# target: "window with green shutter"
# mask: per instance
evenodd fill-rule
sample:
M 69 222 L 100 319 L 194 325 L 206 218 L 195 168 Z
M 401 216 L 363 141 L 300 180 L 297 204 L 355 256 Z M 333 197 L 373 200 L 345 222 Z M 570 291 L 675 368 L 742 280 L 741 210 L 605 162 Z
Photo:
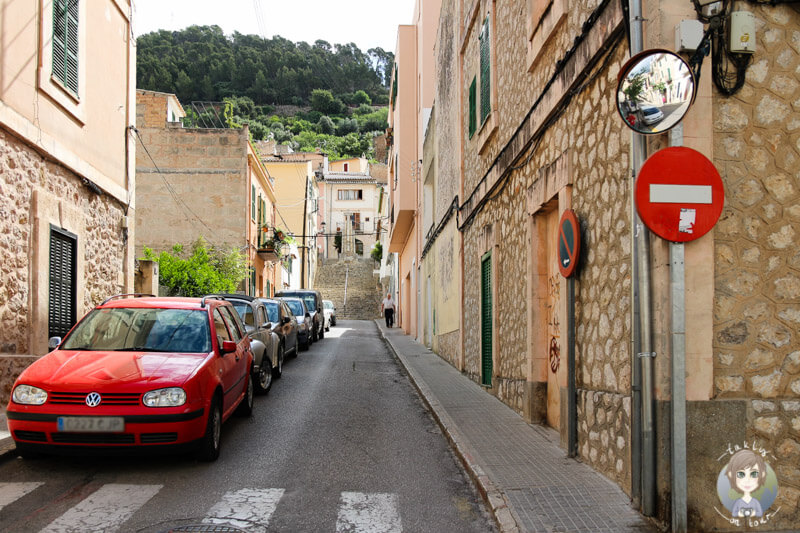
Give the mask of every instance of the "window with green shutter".
M 491 387 L 492 383 L 493 362 L 492 359 L 492 338 L 493 334 L 492 313 L 492 291 L 491 268 L 491 256 L 488 252 L 482 259 L 481 264 L 481 368 L 482 372 L 481 381 L 482 385 Z
M 53 64 L 52 68 L 53 76 L 60 81 L 69 90 L 77 95 L 79 87 L 79 67 L 78 63 L 79 43 L 78 29 L 79 25 L 79 0 L 53 0 L 53 34 L 52 38 L 53 56 Z
M 469 89 L 469 98 L 468 102 L 469 108 L 469 137 L 472 138 L 477 128 L 477 115 L 476 78 L 473 79 Z
M 491 61 L 490 59 L 491 51 L 489 29 L 489 16 L 484 21 L 479 38 L 480 50 L 480 79 L 481 83 L 480 92 L 480 117 L 481 125 L 491 113 Z
M 256 219 L 256 190 L 255 185 L 251 185 L 251 218 L 255 223 Z

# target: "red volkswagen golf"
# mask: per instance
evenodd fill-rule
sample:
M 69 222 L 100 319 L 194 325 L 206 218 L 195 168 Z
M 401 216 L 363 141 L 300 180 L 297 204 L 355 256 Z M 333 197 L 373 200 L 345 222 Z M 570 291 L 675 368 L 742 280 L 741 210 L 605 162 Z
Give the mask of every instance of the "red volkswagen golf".
M 253 407 L 252 355 L 248 338 L 237 314 L 229 302 L 216 298 L 163 298 L 120 295 L 108 299 L 85 316 L 63 340 L 51 339 L 56 348 L 28 367 L 15 382 L 7 409 L 8 427 L 22 455 L 84 448 L 169 447 L 193 446 L 202 460 L 214 460 L 219 456 L 221 425 L 236 409 L 249 416 Z

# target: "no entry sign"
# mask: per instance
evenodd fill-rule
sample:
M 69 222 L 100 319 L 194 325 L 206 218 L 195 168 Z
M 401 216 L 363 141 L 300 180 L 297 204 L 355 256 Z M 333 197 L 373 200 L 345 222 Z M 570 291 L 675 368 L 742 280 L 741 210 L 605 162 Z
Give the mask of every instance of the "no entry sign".
M 559 225 L 558 239 L 559 269 L 563 277 L 568 278 L 572 276 L 577 266 L 580 250 L 580 227 L 575 212 L 570 209 L 566 209 L 562 216 Z
M 695 150 L 684 147 L 669 147 L 656 152 L 642 165 L 635 188 L 637 210 L 641 219 L 650 230 L 661 237 L 672 242 L 685 242 L 697 239 L 705 234 L 715 225 L 721 214 L 724 204 L 724 188 L 720 175 L 710 160 Z

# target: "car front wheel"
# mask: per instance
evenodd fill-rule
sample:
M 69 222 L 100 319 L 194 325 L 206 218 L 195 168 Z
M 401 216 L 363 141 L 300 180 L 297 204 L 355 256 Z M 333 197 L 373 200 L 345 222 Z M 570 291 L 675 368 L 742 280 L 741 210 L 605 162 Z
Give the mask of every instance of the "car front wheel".
M 200 446 L 197 455 L 200 460 L 208 462 L 214 461 L 219 457 L 221 436 L 222 414 L 219 399 L 215 396 L 210 406 L 206 430 L 200 442 Z
M 269 359 L 264 359 L 255 380 L 256 387 L 259 394 L 267 394 L 271 388 L 274 374 Z

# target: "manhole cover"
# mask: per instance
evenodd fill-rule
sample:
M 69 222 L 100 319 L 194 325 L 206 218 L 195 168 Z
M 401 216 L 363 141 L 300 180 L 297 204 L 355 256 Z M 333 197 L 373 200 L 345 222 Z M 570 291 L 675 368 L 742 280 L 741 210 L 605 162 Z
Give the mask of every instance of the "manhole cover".
M 245 533 L 247 531 L 230 525 L 208 524 L 196 524 L 194 525 L 186 525 L 178 526 L 161 531 L 160 533 L 193 533 L 198 532 L 205 533 L 209 532 L 218 533 Z

